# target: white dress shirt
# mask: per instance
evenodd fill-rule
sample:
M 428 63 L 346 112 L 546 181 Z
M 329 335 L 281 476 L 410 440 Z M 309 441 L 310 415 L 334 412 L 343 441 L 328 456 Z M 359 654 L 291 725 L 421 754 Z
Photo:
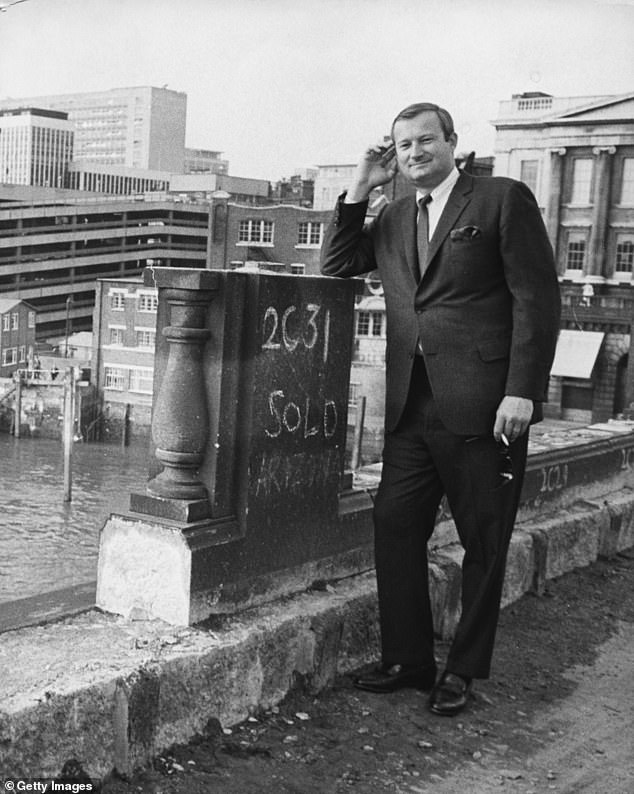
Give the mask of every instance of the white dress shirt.
M 448 198 L 460 175 L 458 169 L 454 167 L 446 178 L 430 192 L 431 197 L 431 201 L 427 206 L 429 223 L 428 227 L 429 231 L 429 240 L 433 235 L 443 210 L 447 202 Z M 429 194 L 417 189 L 416 194 L 416 200 L 419 207 L 420 200 Z

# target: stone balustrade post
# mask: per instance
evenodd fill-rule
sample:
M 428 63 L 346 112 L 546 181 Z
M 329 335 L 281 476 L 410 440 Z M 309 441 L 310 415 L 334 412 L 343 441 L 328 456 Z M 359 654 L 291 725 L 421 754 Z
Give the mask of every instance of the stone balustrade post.
M 167 365 L 155 402 L 152 421 L 152 438 L 156 446 L 155 456 L 164 469 L 147 484 L 147 491 L 150 495 L 172 499 L 208 499 L 208 492 L 198 476 L 198 470 L 203 460 L 209 429 L 208 414 L 202 363 L 204 346 L 210 334 L 205 325 L 207 308 L 210 301 L 207 293 L 200 294 L 189 291 L 172 289 L 165 291 L 164 298 L 169 307 L 170 323 L 162 332 L 169 345 Z
M 315 581 L 366 570 L 372 563 L 371 500 L 367 494 L 349 494 L 345 471 L 349 377 L 353 345 L 354 301 L 362 282 L 253 272 L 156 268 L 145 271 L 146 284 L 159 287 L 150 470 L 148 486 L 131 495 L 129 515 L 112 515 L 101 532 L 96 605 L 107 611 L 183 624 L 197 622 L 214 613 L 231 611 L 304 589 Z

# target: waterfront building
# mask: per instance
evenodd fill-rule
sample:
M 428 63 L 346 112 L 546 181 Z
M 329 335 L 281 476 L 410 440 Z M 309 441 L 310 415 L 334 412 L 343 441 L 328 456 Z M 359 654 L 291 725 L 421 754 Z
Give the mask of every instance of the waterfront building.
M 5 378 L 11 376 L 18 368 L 26 368 L 34 361 L 37 316 L 34 306 L 22 300 L 4 297 L 0 297 L 0 377 Z
M 21 185 L 65 187 L 68 168 L 73 155 L 73 126 L 64 112 L 29 107 L 0 110 L 0 182 Z
M 134 432 L 147 432 L 151 421 L 158 294 L 156 288 L 144 286 L 142 278 L 110 278 L 98 279 L 93 320 L 93 345 L 91 379 L 101 397 L 104 431 L 113 434 L 119 431 L 118 426 L 124 417 Z
M 540 206 L 554 248 L 562 291 L 563 313 L 560 341 L 552 371 L 548 410 L 551 416 L 597 422 L 628 411 L 634 397 L 634 362 L 629 355 L 634 296 L 634 94 L 578 97 L 556 97 L 540 92 L 518 94 L 500 103 L 498 118 L 493 123 L 496 129 L 494 174 L 521 179 L 532 189 Z
M 75 129 L 74 161 L 95 163 L 103 165 L 121 165 L 135 168 L 182 173 L 184 162 L 187 94 L 169 89 L 141 85 L 141 87 L 117 88 L 101 91 L 0 100 L 0 109 L 22 107 L 35 107 L 66 112 Z

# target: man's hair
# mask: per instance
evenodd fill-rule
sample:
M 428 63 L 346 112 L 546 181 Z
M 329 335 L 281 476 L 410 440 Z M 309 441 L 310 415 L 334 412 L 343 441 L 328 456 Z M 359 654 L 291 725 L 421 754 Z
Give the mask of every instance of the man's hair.
M 394 127 L 397 122 L 404 119 L 412 119 L 424 112 L 434 112 L 438 118 L 446 141 L 454 132 L 454 123 L 451 115 L 447 110 L 433 103 L 422 102 L 409 105 L 397 114 L 392 124 L 391 133 L 393 138 Z

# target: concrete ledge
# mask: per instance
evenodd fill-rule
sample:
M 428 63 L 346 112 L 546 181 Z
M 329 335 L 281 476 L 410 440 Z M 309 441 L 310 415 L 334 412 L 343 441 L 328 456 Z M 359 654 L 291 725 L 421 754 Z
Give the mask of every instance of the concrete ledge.
M 339 581 L 334 587 L 311 591 L 228 618 L 217 632 L 189 627 L 175 628 L 159 621 L 131 621 L 94 611 L 59 622 L 5 633 L 0 640 L 0 703 L 0 766 L 6 774 L 25 777 L 56 776 L 66 761 L 75 757 L 94 778 L 103 778 L 115 769 L 124 775 L 149 762 L 152 756 L 175 742 L 188 740 L 214 717 L 224 725 L 235 724 L 260 707 L 269 707 L 283 698 L 300 675 L 317 691 L 331 684 L 336 673 L 348 671 L 377 657 L 378 631 L 374 575 L 364 574 Z M 530 589 L 540 592 L 547 579 L 634 545 L 634 492 L 624 489 L 590 502 L 580 502 L 553 516 L 519 524 L 509 552 L 503 603 L 509 604 Z M 459 615 L 461 549 L 450 545 L 433 553 L 431 561 L 432 595 L 438 631 L 450 637 Z

